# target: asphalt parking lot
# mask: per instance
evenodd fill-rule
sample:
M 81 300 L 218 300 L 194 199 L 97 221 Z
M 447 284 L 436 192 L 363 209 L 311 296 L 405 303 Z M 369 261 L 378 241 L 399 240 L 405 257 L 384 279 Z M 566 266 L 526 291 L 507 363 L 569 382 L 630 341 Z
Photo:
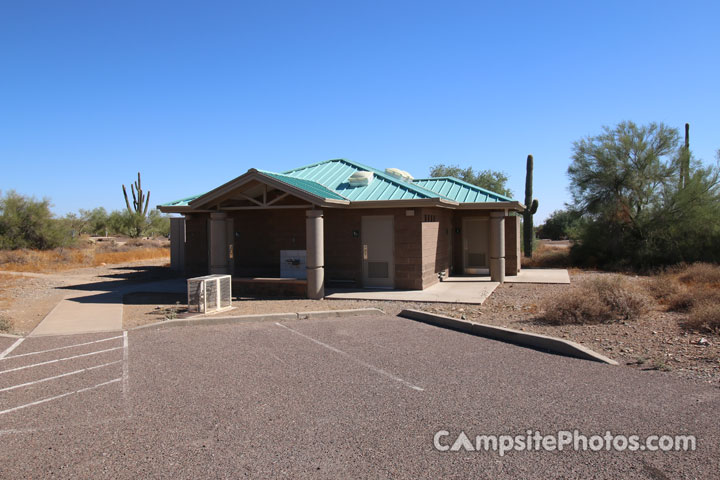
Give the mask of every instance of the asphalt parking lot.
M 27 338 L 0 360 L 0 443 L 3 447 L 0 478 L 56 477 L 61 478 L 236 478 L 240 477 L 399 478 L 714 478 L 720 470 L 720 430 L 717 425 L 720 389 L 656 372 L 644 372 L 547 354 L 399 318 L 379 315 L 364 317 L 152 329 L 106 334 Z M 514 451 L 505 454 L 483 451 L 440 452 L 432 445 L 436 431 L 448 431 L 442 442 L 449 445 L 463 431 L 472 439 L 477 435 L 524 435 L 529 429 L 547 434 L 576 429 L 588 436 L 606 433 L 643 436 L 687 434 L 697 436 L 696 452 Z M 0 353 L 15 344 L 15 339 L 0 338 Z

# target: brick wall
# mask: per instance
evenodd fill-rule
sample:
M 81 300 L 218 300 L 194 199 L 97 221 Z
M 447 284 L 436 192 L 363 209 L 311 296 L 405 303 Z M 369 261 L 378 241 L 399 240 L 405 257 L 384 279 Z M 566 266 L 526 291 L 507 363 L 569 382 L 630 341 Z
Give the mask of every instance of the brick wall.
M 422 274 L 422 288 L 426 288 L 440 281 L 438 275 L 441 271 L 448 275 L 450 264 L 450 242 L 452 235 L 452 212 L 446 209 L 434 208 L 423 208 L 421 212 Z
M 185 224 L 186 230 L 185 259 L 185 274 L 190 277 L 206 275 L 208 272 L 208 236 L 207 225 L 210 215 L 199 213 L 197 214 L 186 215 L 186 220 Z

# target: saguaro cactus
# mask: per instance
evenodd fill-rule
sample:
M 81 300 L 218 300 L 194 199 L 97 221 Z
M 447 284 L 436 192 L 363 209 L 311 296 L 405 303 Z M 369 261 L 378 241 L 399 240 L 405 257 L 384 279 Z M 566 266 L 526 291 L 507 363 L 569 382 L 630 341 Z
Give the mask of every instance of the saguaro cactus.
M 133 224 L 132 228 L 134 229 L 133 236 L 138 237 L 142 234 L 149 204 L 150 195 L 150 191 L 148 191 L 146 196 L 142 189 L 140 172 L 138 175 L 137 181 L 131 184 L 131 190 L 133 201 L 132 209 L 130 204 L 125 185 L 123 183 L 122 187 L 127 209 L 133 217 Z
M 133 208 L 131 208 L 125 185 L 123 183 L 122 187 L 127 209 L 132 214 L 140 214 L 144 217 L 146 216 L 148 208 L 150 195 L 150 191 L 147 192 L 147 196 L 145 196 L 141 186 L 141 179 L 140 172 L 138 172 L 138 180 L 131 185 L 131 191 L 133 199 Z
M 690 160 L 689 137 L 689 123 L 685 123 L 685 144 L 680 156 L 680 176 L 679 180 L 680 188 L 685 188 L 689 181 Z
M 526 208 L 522 215 L 523 215 L 523 233 L 524 255 L 529 258 L 532 257 L 533 241 L 534 236 L 533 227 L 533 216 L 536 212 L 538 207 L 538 200 L 532 198 L 533 170 L 533 166 L 534 160 L 532 155 L 528 155 L 527 159 L 526 174 L 525 197 L 525 204 Z

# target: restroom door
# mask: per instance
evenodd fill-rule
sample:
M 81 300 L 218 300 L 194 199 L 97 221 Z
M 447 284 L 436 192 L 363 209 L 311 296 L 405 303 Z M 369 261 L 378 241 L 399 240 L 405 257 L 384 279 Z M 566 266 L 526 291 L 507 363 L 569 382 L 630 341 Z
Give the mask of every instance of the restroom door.
M 469 274 L 488 274 L 489 270 L 488 247 L 489 241 L 489 219 L 485 218 L 464 218 L 462 227 L 463 243 L 463 259 L 464 273 Z
M 364 287 L 394 288 L 394 225 L 392 216 L 363 216 L 361 221 L 363 270 L 363 283 Z

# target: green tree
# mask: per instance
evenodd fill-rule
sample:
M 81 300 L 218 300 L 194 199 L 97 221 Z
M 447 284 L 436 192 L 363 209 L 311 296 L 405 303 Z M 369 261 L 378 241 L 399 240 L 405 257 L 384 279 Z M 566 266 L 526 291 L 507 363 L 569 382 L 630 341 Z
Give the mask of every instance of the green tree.
M 720 197 L 717 166 L 703 167 L 701 163 L 691 158 L 687 172 L 683 172 L 686 182 L 678 182 L 683 158 L 688 152 L 679 147 L 679 131 L 662 124 L 653 123 L 641 127 L 631 122 L 623 122 L 613 128 L 604 127 L 602 135 L 583 139 L 574 143 L 573 161 L 568 170 L 575 209 L 583 214 L 583 220 L 577 234 L 579 242 L 573 248 L 573 259 L 580 263 L 619 268 L 649 268 L 657 265 L 694 260 L 718 261 L 720 257 L 715 246 L 720 238 Z
M 9 191 L 4 196 L 0 196 L 0 249 L 17 249 L 21 248 L 42 249 L 50 249 L 71 244 L 73 240 L 70 233 L 63 223 L 54 218 L 50 208 L 51 204 L 48 199 L 38 200 L 34 198 L 21 195 L 14 191 Z
M 508 197 L 512 197 L 512 192 L 506 186 L 508 179 L 505 173 L 491 170 L 481 170 L 475 171 L 472 167 L 462 168 L 456 165 L 450 165 L 439 164 L 430 168 L 430 177 L 440 177 L 451 176 L 457 178 L 466 182 Z
M 573 234 L 573 230 L 577 225 L 582 214 L 572 209 L 563 209 L 554 211 L 538 228 L 538 237 L 546 239 L 559 240 L 568 239 Z

